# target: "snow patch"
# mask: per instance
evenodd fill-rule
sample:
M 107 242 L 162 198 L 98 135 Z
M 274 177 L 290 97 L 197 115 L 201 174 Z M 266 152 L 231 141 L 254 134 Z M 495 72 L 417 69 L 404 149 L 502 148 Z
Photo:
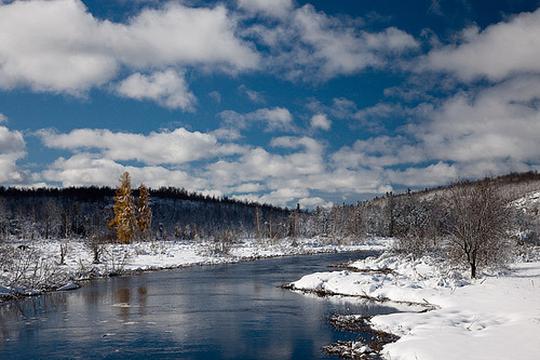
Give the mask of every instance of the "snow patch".
M 392 272 L 379 273 L 340 271 L 310 274 L 291 284 L 295 289 L 312 290 L 328 290 L 336 293 L 352 295 L 366 295 L 403 301 L 426 302 L 438 306 L 434 310 L 421 313 L 406 312 L 375 316 L 371 320 L 373 327 L 378 330 L 398 335 L 400 339 L 394 343 L 388 344 L 383 348 L 382 355 L 386 358 L 395 360 L 466 359 L 537 359 L 540 351 L 540 307 L 538 303 L 540 296 L 540 262 L 514 263 L 508 272 L 493 275 L 485 274 L 483 279 L 470 281 L 459 269 L 450 269 L 436 258 L 428 257 L 416 259 L 386 253 L 378 258 L 369 258 L 350 264 L 352 268 L 376 270 L 392 268 Z

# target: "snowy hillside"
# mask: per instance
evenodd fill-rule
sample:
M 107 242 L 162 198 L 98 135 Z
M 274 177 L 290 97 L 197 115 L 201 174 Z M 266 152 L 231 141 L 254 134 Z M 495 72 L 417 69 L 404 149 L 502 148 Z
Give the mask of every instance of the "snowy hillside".
M 529 193 L 522 197 L 512 202 L 515 207 L 522 210 L 527 213 L 533 214 L 534 215 L 538 215 L 540 210 L 540 191 L 535 191 Z

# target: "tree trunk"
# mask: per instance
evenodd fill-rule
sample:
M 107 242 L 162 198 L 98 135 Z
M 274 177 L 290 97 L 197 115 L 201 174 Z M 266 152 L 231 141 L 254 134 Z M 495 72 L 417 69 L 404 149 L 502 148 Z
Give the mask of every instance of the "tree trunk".
M 476 263 L 472 263 L 470 264 L 471 268 L 471 278 L 476 278 Z

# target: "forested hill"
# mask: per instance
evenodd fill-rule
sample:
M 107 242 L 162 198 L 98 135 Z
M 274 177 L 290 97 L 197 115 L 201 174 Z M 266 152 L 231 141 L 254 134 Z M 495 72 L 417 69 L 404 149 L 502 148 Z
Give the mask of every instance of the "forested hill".
M 481 179 L 469 180 L 471 179 L 464 179 L 445 185 L 418 190 L 397 192 L 392 195 L 398 197 L 408 195 L 412 195 L 424 199 L 439 195 L 443 195 L 456 186 L 470 186 L 482 183 L 495 186 L 499 189 L 501 195 L 509 201 L 512 201 L 524 196 L 530 192 L 540 190 L 540 174 L 536 171 L 530 171 L 526 172 L 513 172 L 508 174 L 492 177 L 485 177 Z M 384 200 L 387 195 L 376 197 L 370 201 L 376 203 Z
M 87 237 L 93 234 L 102 234 L 107 231 L 107 223 L 112 217 L 112 208 L 115 189 L 107 187 L 28 188 L 10 188 L 0 187 L 0 237 L 44 238 L 67 237 Z M 159 236 L 170 238 L 191 238 L 208 236 L 225 229 L 232 230 L 247 236 L 254 233 L 258 217 L 260 227 L 265 223 L 274 227 L 276 232 L 285 230 L 290 213 L 288 209 L 236 200 L 225 197 L 221 198 L 170 187 L 151 190 L 151 206 L 153 215 L 152 231 Z M 133 193 L 136 199 L 139 192 L 135 189 Z

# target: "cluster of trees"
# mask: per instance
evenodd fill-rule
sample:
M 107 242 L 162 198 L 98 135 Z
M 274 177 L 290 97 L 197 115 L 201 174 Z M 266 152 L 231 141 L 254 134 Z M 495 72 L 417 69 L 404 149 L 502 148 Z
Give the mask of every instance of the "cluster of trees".
M 114 196 L 114 204 L 113 208 L 114 216 L 109 222 L 109 227 L 115 231 L 116 239 L 121 243 L 130 243 L 134 238 L 143 239 L 148 239 L 152 221 L 152 212 L 150 206 L 150 196 L 149 189 L 143 184 L 139 185 L 137 202 L 136 204 L 131 187 L 131 181 L 129 173 L 125 171 L 120 178 L 120 184 Z
M 227 231 L 236 233 L 240 237 L 261 237 L 286 235 L 291 211 L 287 209 L 226 198 L 222 198 L 190 192 L 183 189 L 164 187 L 157 189 L 146 189 L 149 193 L 141 197 L 140 189 L 133 189 L 131 193 L 136 213 L 141 211 L 151 212 L 151 218 L 142 234 L 137 233 L 136 229 L 143 224 L 136 224 L 133 238 L 158 238 L 164 240 L 189 240 L 206 239 Z M 116 233 L 109 225 L 111 220 L 115 218 L 114 203 L 116 189 L 105 187 L 29 188 L 8 188 L 0 187 L 0 242 L 10 240 L 25 239 L 30 241 L 40 239 L 75 239 L 99 241 L 115 241 Z M 146 197 L 151 198 L 145 209 L 136 210 L 140 204 L 134 200 Z
M 472 278 L 477 276 L 477 268 L 504 262 L 511 250 L 510 235 L 518 217 L 498 185 L 486 181 L 473 183 L 463 182 L 453 184 L 444 191 L 429 194 L 408 192 L 398 195 L 387 193 L 385 197 L 352 205 L 341 205 L 326 209 L 316 209 L 305 222 L 307 233 L 341 239 L 375 236 L 396 237 L 395 250 L 418 257 L 430 252 L 436 252 L 446 257 L 450 261 L 467 265 L 470 269 Z
M 538 209 L 517 215 L 508 202 L 540 186 L 540 176 L 536 173 L 515 174 L 473 182 L 461 182 L 429 191 L 409 192 L 397 195 L 392 193 L 367 201 L 305 211 L 298 207 L 292 210 L 187 192 L 183 189 L 171 188 L 149 189 L 143 185 L 132 190 L 129 174 L 124 173 L 117 189 L 92 187 L 56 189 L 52 188 L 34 189 L 0 188 L 0 241 L 10 238 L 30 240 L 40 238 L 70 239 L 78 238 L 88 242 L 94 251 L 94 259 L 99 262 L 100 244 L 115 241 L 126 243 L 135 240 L 158 239 L 162 240 L 175 239 L 184 240 L 215 239 L 215 251 L 226 252 L 231 243 L 238 238 L 276 239 L 305 237 L 319 237 L 330 242 L 357 241 L 371 236 L 396 237 L 396 251 L 421 256 L 427 252 L 438 252 L 449 259 L 469 266 L 474 278 L 478 268 L 504 261 L 510 249 L 509 230 L 516 226 L 527 229 L 528 239 L 536 239 L 540 230 L 540 219 Z

